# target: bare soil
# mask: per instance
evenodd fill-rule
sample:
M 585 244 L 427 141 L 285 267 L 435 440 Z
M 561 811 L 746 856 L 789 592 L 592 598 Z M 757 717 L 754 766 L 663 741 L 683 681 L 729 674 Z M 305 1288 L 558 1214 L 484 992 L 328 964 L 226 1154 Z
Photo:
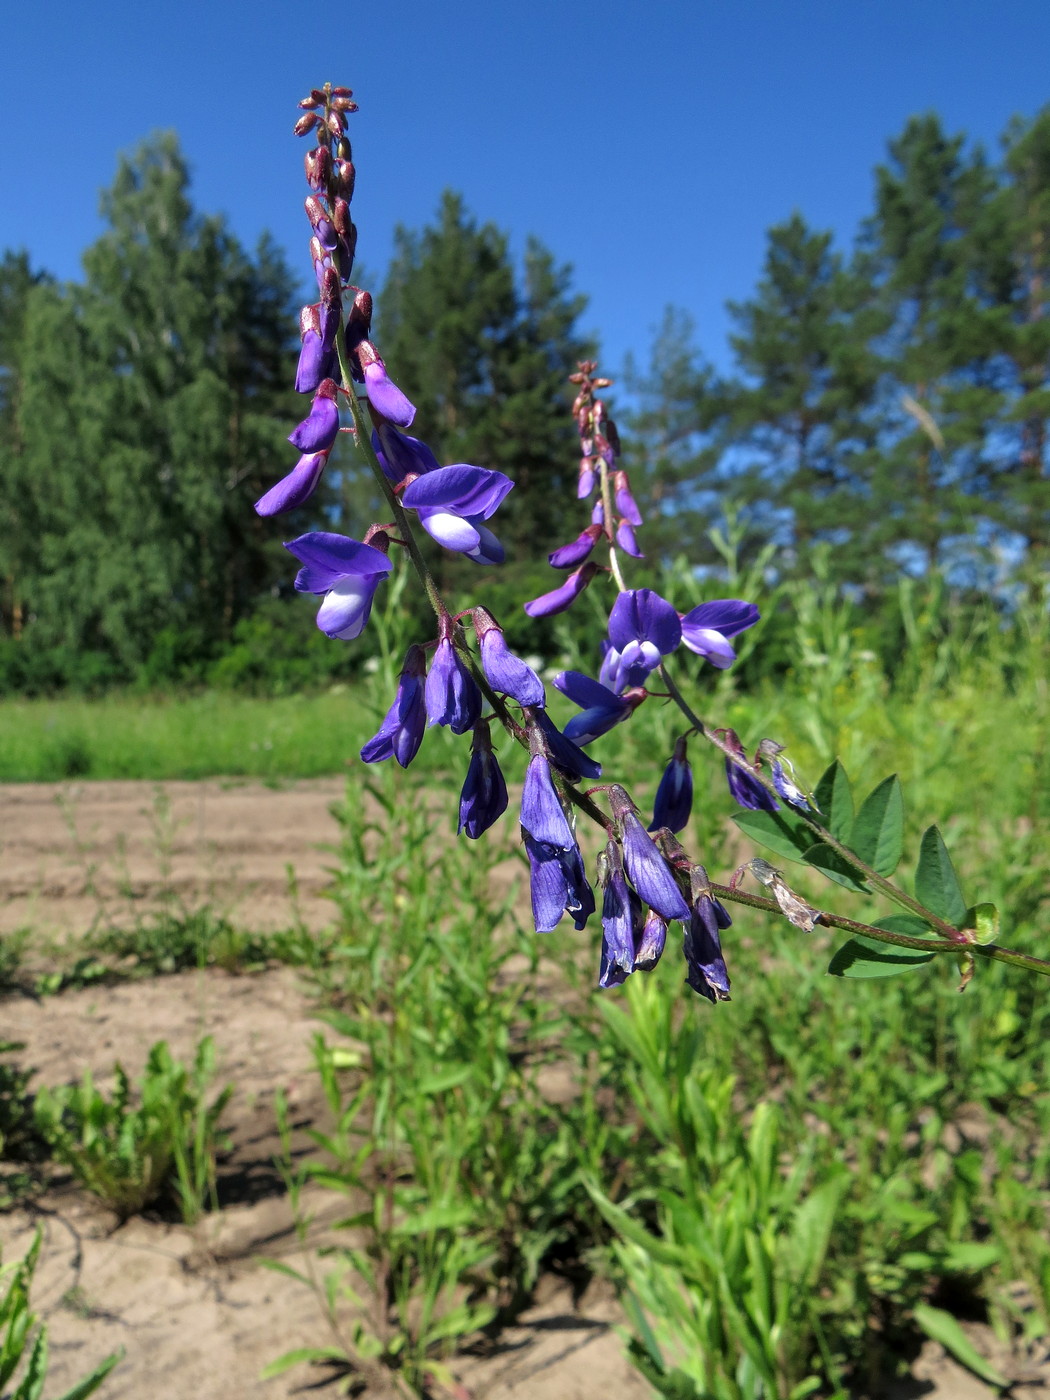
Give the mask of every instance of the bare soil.
M 4 1259 L 21 1256 L 39 1226 L 45 1239 L 33 1302 L 50 1327 L 51 1363 L 46 1395 L 59 1394 L 118 1346 L 127 1353 L 102 1390 L 103 1396 L 171 1400 L 239 1400 L 337 1391 L 334 1372 L 304 1365 L 264 1383 L 260 1369 L 287 1349 L 329 1344 L 321 1313 L 308 1288 L 261 1265 L 264 1256 L 304 1266 L 288 1201 L 272 1159 L 279 1150 L 272 1105 L 278 1088 L 286 1094 L 294 1124 L 293 1153 L 309 1150 L 308 1128 L 325 1123 L 309 1052 L 317 1024 L 309 993 L 288 967 L 238 977 L 213 968 L 110 987 L 89 987 L 42 999 L 12 993 L 0 1005 L 0 1038 L 24 1043 L 16 1059 L 35 1070 L 34 1084 L 70 1082 L 87 1068 L 104 1080 L 118 1059 L 134 1077 L 158 1038 L 184 1060 L 204 1033 L 215 1037 L 219 1083 L 237 1086 L 225 1120 L 233 1144 L 219 1181 L 222 1209 L 191 1229 L 161 1218 L 136 1218 L 122 1225 L 72 1184 L 57 1178 L 42 1198 L 0 1219 Z M 34 939 L 75 940 L 101 919 L 116 923 L 177 899 L 186 910 L 210 904 L 242 927 L 263 932 L 301 921 L 318 930 L 330 919 L 323 893 L 337 829 L 328 807 L 343 796 L 343 780 L 302 781 L 276 790 L 249 783 L 98 783 L 2 786 L 0 799 L 0 934 L 30 927 Z M 459 1400 L 639 1400 L 651 1393 L 623 1359 L 615 1301 L 599 1288 L 575 1303 L 564 1284 L 545 1278 L 534 1309 L 502 1335 L 493 1354 L 458 1358 Z M 993 1393 L 931 1341 L 891 1400 L 987 1400 Z M 317 1191 L 306 1198 L 311 1245 L 323 1240 L 347 1207 L 344 1198 Z M 975 1328 L 973 1337 L 982 1353 L 997 1361 L 994 1339 Z M 285 866 L 295 868 L 299 902 L 290 896 Z M 1024 1385 L 1011 1393 L 1034 1400 L 1046 1391 Z

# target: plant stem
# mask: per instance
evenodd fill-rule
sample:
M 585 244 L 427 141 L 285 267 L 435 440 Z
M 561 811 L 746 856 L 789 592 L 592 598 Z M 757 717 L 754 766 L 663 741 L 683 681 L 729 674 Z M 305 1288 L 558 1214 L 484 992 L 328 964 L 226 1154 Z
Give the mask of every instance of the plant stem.
M 881 875 L 829 832 L 812 814 L 793 807 L 792 811 L 812 829 L 821 843 L 827 845 L 838 854 L 887 898 L 920 917 L 947 939 L 953 940 L 953 947 L 972 946 L 952 937 L 959 932 L 951 923 L 934 914 L 921 903 Z M 661 662 L 660 675 L 672 699 L 699 734 L 723 753 L 727 759 L 743 769 L 778 801 L 782 800 L 770 779 L 763 773 L 742 762 L 725 741 L 721 739 L 698 717 L 685 700 L 665 664 Z

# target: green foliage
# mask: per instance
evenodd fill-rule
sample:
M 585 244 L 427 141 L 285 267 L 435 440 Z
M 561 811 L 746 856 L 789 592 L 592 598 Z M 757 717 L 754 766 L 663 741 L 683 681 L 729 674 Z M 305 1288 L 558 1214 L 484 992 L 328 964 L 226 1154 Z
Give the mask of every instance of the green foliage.
M 29 1250 L 22 1260 L 4 1265 L 0 1270 L 0 1390 L 7 1400 L 41 1400 L 48 1369 L 48 1331 L 31 1308 L 30 1291 L 39 1258 L 42 1236 L 38 1230 Z M 106 1358 L 93 1371 L 67 1390 L 57 1400 L 84 1400 L 98 1389 L 124 1354 L 121 1350 Z M 21 1374 L 12 1386 L 20 1367 Z
M 259 529 L 250 504 L 280 471 L 291 450 L 282 441 L 297 414 L 291 389 L 295 317 L 292 278 L 272 244 L 264 240 L 251 258 L 219 219 L 199 216 L 190 204 L 188 170 L 173 135 L 159 135 L 120 162 L 114 186 L 102 197 L 106 232 L 84 255 L 85 282 L 60 289 L 43 282 L 19 293 L 22 331 L 10 371 L 12 427 L 1 444 L 4 518 L 12 522 L 0 547 L 0 574 L 6 581 L 4 669 L 8 683 L 45 685 L 68 680 L 83 686 L 130 679 L 142 668 L 161 679 L 165 631 L 187 645 L 198 665 L 230 639 L 235 625 L 288 570 L 280 545 Z
M 108 1100 L 95 1086 L 89 1070 L 79 1085 L 38 1090 L 35 1102 L 36 1124 L 57 1158 L 72 1171 L 79 1182 L 125 1219 L 155 1201 L 167 1187 L 173 1190 L 184 1222 L 193 1224 L 208 1206 L 216 1204 L 215 1154 L 219 1144 L 218 1122 L 233 1090 L 228 1086 L 208 1105 L 206 1098 L 215 1067 L 214 1043 L 207 1036 L 198 1044 L 192 1069 L 173 1060 L 164 1041 L 154 1044 L 134 1096 L 127 1074 L 119 1064 L 114 1067 L 114 1093 Z
M 1050 264 L 1050 108 L 1010 125 L 998 165 L 931 114 L 911 118 L 875 172 L 873 206 L 850 256 L 833 249 L 831 234 L 809 229 L 798 214 L 770 229 L 762 275 L 752 296 L 732 306 L 734 371 L 721 380 L 701 362 L 687 318 L 670 310 L 655 341 L 648 374 L 633 377 L 642 402 L 631 423 L 642 442 L 630 455 L 652 515 L 671 514 L 648 536 L 665 559 L 673 553 L 677 525 L 691 526 L 698 508 L 742 507 L 748 558 L 772 537 L 779 541 L 779 572 L 804 577 L 815 541 L 832 544 L 834 577 L 861 587 L 870 604 L 891 589 L 902 566 L 918 574 L 941 567 L 981 588 L 1001 584 L 1004 567 L 994 545 L 1022 543 L 1024 576 L 1038 578 L 1050 549 L 1047 450 Z
M 507 855 L 488 843 L 451 845 L 422 802 L 404 803 L 397 795 L 401 775 L 387 772 L 366 790 L 376 817 L 363 817 L 361 792 L 349 787 L 334 896 L 344 936 L 320 982 L 338 1006 L 325 1017 L 344 1042 L 316 1044 L 317 1065 L 334 1128 L 314 1135 L 323 1155 L 303 1168 L 303 1177 L 348 1195 L 353 1211 L 341 1224 L 350 1237 L 328 1251 L 322 1304 L 342 1343 L 341 1359 L 366 1375 L 371 1364 L 395 1375 L 412 1394 L 424 1393 L 431 1379 L 449 1381 L 447 1359 L 458 1342 L 499 1319 L 511 1318 L 528 1300 L 542 1265 L 559 1251 L 580 1251 L 600 1225 L 583 1187 L 583 1174 L 600 1172 L 622 1151 L 622 1134 L 608 1124 L 593 1089 L 597 1059 L 566 1105 L 551 1101 L 545 1088 L 576 1036 L 573 1020 L 545 995 L 540 940 L 510 917 L 516 890 L 492 897 L 493 872 Z M 307 1358 L 297 1351 L 275 1363 L 269 1374 Z M 594 1042 L 585 1037 L 579 1050 L 593 1056 Z

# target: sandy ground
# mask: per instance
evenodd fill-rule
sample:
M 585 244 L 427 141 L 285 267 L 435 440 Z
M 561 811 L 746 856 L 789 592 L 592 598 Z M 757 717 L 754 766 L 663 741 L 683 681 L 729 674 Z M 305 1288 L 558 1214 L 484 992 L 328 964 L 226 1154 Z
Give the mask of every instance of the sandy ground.
M 61 938 L 83 934 L 95 921 L 127 922 L 166 899 L 191 910 L 205 904 L 255 932 L 289 927 L 298 915 L 314 930 L 330 921 L 332 907 L 322 896 L 332 855 L 323 848 L 338 840 L 338 828 L 329 807 L 344 796 L 344 779 L 302 780 L 277 789 L 237 781 L 143 783 L 133 781 L 0 785 L 0 934 L 29 927 L 38 935 Z M 293 866 L 299 888 L 297 905 L 291 898 L 287 868 Z
M 222 1210 L 194 1228 L 142 1217 L 120 1226 L 91 1199 L 61 1180 L 40 1200 L 0 1219 L 4 1258 L 19 1257 L 39 1226 L 46 1238 L 33 1301 L 50 1326 L 52 1362 L 44 1400 L 63 1391 L 117 1346 L 127 1354 L 100 1394 L 166 1400 L 226 1400 L 338 1392 L 332 1372 L 301 1365 L 280 1378 L 259 1382 L 260 1369 L 287 1349 L 329 1343 L 318 1305 L 306 1287 L 261 1265 L 263 1256 L 303 1265 L 288 1202 L 275 1167 L 274 1093 L 286 1093 L 294 1125 L 293 1152 L 308 1150 L 308 1128 L 325 1123 L 309 1053 L 317 1024 L 307 992 L 287 967 L 238 978 L 215 968 L 110 987 L 90 987 L 39 1000 L 15 993 L 0 1001 L 0 1037 L 25 1043 L 17 1058 L 47 1084 L 73 1080 L 87 1068 L 104 1079 L 119 1059 L 134 1076 L 153 1042 L 164 1037 L 177 1057 L 189 1058 L 200 1035 L 215 1036 L 219 1082 L 237 1086 L 226 1119 L 234 1150 L 221 1175 Z M 0 793 L 0 933 L 30 926 L 34 935 L 59 941 L 81 935 L 97 920 L 120 921 L 174 896 L 188 909 L 208 903 L 247 929 L 287 927 L 297 915 L 315 929 L 328 922 L 329 904 L 321 897 L 337 828 L 328 807 L 343 795 L 342 779 L 270 788 L 244 783 L 99 783 L 5 786 Z M 493 1355 L 461 1357 L 454 1366 L 464 1388 L 456 1400 L 640 1400 L 651 1393 L 623 1359 L 615 1302 L 596 1289 L 576 1305 L 558 1280 L 543 1279 L 535 1308 L 502 1336 Z M 885 1400 L 987 1400 L 994 1393 L 930 1342 L 924 1348 L 908 1381 Z M 314 1244 L 346 1210 L 346 1199 L 317 1191 L 306 1199 Z M 1000 1357 L 988 1328 L 970 1330 L 981 1352 L 1021 1379 L 1014 1360 Z M 1039 1383 L 1013 1389 L 1014 1400 L 1037 1400 L 1048 1393 Z M 285 863 L 295 866 L 299 892 L 298 910 L 289 895 Z

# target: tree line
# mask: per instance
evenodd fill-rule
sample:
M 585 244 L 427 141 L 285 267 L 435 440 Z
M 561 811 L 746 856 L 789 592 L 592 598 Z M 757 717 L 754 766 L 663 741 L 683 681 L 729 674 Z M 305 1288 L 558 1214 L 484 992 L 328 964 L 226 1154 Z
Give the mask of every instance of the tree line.
M 929 115 L 911 120 L 875 173 L 873 208 L 848 252 L 796 214 L 770 230 L 762 274 L 751 298 L 732 306 L 731 369 L 719 374 L 705 361 L 685 314 L 669 308 L 645 371 L 631 367 L 622 427 L 652 566 L 686 551 L 699 564 L 718 561 L 706 538 L 731 507 L 746 554 L 775 539 L 779 574 L 805 574 L 814 548 L 826 551 L 835 577 L 875 605 L 898 572 L 938 570 L 972 588 L 1046 569 L 1050 544 L 1046 429 L 1050 397 L 1050 111 L 1010 126 L 997 161 Z M 167 134 L 124 157 L 101 205 L 107 229 L 84 254 L 82 280 L 61 286 L 16 251 L 0 260 L 0 685 L 9 692 L 139 681 L 154 686 L 193 681 L 299 686 L 345 673 L 357 654 L 316 635 L 309 606 L 292 595 L 290 557 L 251 505 L 295 457 L 285 437 L 305 408 L 293 389 L 301 276 L 268 238 L 249 253 L 220 218 L 196 212 L 177 139 Z M 417 427 L 442 462 L 471 461 L 505 471 L 519 483 L 500 519 L 510 562 L 488 585 L 505 614 L 551 584 L 543 555 L 562 540 L 575 477 L 575 439 L 566 374 L 595 348 L 578 325 L 585 306 L 566 267 L 534 239 L 516 264 L 504 232 L 476 220 L 450 192 L 428 228 L 396 231 L 394 256 L 377 298 L 377 335 L 389 367 L 418 405 Z M 378 506 L 351 448 L 343 443 L 323 488 L 292 526 L 363 531 Z M 474 566 L 449 559 L 441 582 L 455 595 Z

